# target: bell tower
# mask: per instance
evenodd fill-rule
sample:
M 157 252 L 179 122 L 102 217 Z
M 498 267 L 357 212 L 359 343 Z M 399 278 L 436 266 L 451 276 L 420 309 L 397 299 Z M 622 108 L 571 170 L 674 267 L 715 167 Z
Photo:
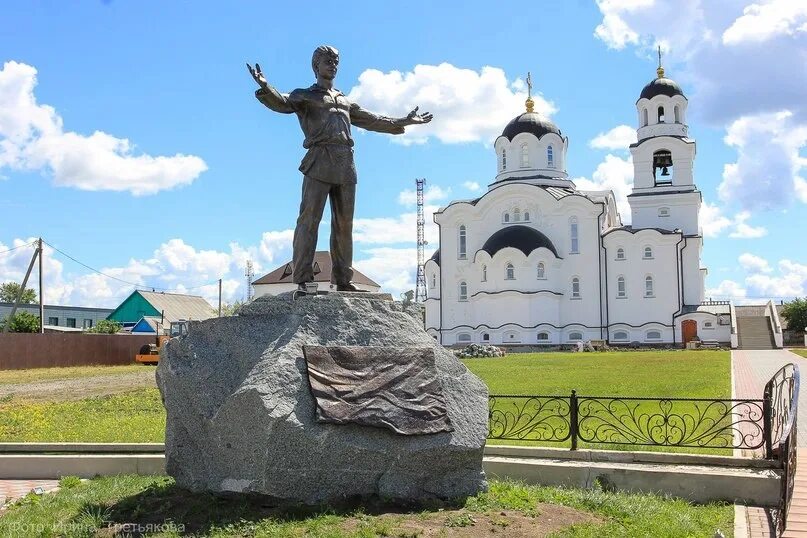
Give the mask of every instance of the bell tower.
M 661 51 L 659 48 L 659 64 L 656 71 L 657 77 L 644 87 L 636 104 L 638 116 L 637 142 L 630 146 L 634 168 L 634 183 L 632 193 L 627 197 L 631 207 L 633 228 L 660 228 L 668 230 L 680 229 L 687 235 L 699 235 L 698 213 L 701 201 L 700 193 L 694 184 L 693 168 L 696 151 L 695 141 L 688 138 L 686 119 L 688 101 L 679 85 L 665 76 L 665 71 L 661 63 Z

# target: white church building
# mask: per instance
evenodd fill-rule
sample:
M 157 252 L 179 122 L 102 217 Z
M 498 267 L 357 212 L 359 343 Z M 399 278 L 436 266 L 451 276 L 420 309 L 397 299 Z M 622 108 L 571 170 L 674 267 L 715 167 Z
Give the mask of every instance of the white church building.
M 439 229 L 439 248 L 426 264 L 426 329 L 443 345 L 478 343 L 531 345 L 559 345 L 597 339 L 613 344 L 682 344 L 696 336 L 702 340 L 729 342 L 731 338 L 730 304 L 704 302 L 705 269 L 701 265 L 703 236 L 698 223 L 702 197 L 693 179 L 696 142 L 688 137 L 687 100 L 678 84 L 666 77 L 660 66 L 657 77 L 644 87 L 637 102 L 637 142 L 630 146 L 634 168 L 633 190 L 628 199 L 631 210 L 631 225 L 623 225 L 612 191 L 580 191 L 568 177 L 566 157 L 569 140 L 555 124 L 533 111 L 533 99 L 527 98 L 527 110 L 508 123 L 494 144 L 498 170 L 486 193 L 477 199 L 453 201 L 433 214 Z

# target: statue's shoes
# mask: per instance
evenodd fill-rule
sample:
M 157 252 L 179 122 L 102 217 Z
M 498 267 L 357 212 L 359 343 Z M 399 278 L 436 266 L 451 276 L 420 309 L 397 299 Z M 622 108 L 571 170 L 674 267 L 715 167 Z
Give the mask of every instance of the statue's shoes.
M 337 291 L 356 292 L 364 291 L 358 288 L 351 282 L 344 284 L 338 284 L 336 288 Z

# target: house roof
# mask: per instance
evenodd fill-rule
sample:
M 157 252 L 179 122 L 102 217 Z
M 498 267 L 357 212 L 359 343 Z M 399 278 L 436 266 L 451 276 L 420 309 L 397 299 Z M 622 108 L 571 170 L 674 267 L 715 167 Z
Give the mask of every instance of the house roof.
M 331 283 L 332 267 L 332 261 L 329 251 L 316 251 L 314 257 L 314 282 Z M 252 282 L 253 285 L 259 285 L 285 283 L 293 283 L 292 275 L 293 271 L 293 261 L 289 261 L 269 273 Z M 380 288 L 380 285 L 359 271 L 354 268 L 354 272 L 352 281 L 357 284 L 361 284 Z
M 166 322 L 185 320 L 202 320 L 214 317 L 216 316 L 216 312 L 212 306 L 201 296 L 145 291 L 138 291 L 139 294 L 164 316 Z

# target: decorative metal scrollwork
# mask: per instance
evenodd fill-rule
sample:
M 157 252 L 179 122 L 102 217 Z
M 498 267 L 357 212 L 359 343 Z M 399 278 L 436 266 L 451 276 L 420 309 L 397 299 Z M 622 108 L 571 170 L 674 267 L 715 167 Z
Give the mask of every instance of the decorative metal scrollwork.
M 489 430 L 488 439 L 511 440 L 524 440 L 550 442 L 562 442 L 567 440 L 571 437 L 570 416 L 570 403 L 568 398 L 553 396 L 514 396 L 499 395 L 489 397 Z
M 705 448 L 731 448 L 754 449 L 764 445 L 762 420 L 763 416 L 763 400 L 731 400 L 618 398 L 580 397 L 578 399 L 579 439 L 588 443 Z

